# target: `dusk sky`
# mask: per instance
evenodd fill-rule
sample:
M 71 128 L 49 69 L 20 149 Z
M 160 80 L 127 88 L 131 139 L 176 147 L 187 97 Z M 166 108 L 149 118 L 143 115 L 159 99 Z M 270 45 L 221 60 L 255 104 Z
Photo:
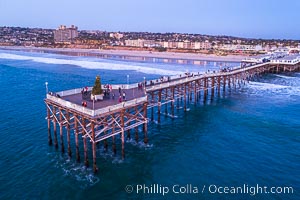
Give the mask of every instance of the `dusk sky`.
M 111 1 L 95 0 L 87 0 L 81 1 L 77 0 L 0 0 L 0 26 L 15 26 L 28 27 L 57 28 L 60 24 L 69 25 L 74 24 L 81 30 L 129 31 L 168 32 L 193 33 L 215 35 L 225 35 L 258 38 L 300 39 L 300 0 L 294 0 L 229 0 L 174 0 L 170 1 L 162 0 L 115 0 Z

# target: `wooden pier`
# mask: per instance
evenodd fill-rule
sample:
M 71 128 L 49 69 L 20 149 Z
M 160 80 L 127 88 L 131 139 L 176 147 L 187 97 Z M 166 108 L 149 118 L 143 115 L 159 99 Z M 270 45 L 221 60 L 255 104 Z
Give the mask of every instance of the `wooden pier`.
M 178 108 L 181 101 L 184 111 L 187 111 L 187 104 L 191 102 L 195 103 L 199 102 L 202 96 L 203 101 L 207 101 L 208 98 L 213 99 L 215 95 L 219 96 L 224 93 L 229 89 L 239 87 L 256 76 L 262 74 L 300 71 L 300 60 L 293 58 L 294 59 L 276 60 L 265 63 L 254 63 L 242 62 L 241 67 L 235 70 L 200 74 L 201 73 L 187 74 L 171 78 L 167 80 L 155 80 L 146 82 L 147 84 L 142 87 L 138 87 L 138 84 L 126 85 L 113 85 L 112 87 L 115 98 L 110 97 L 101 101 L 88 101 L 86 107 L 81 105 L 82 99 L 81 88 L 54 93 L 48 93 L 46 97 L 45 102 L 47 109 L 48 137 L 49 146 L 54 144 L 55 148 L 59 148 L 58 139 L 57 126 L 59 127 L 60 149 L 64 154 L 66 150 L 69 156 L 73 155 L 71 144 L 71 134 L 74 134 L 75 142 L 75 158 L 79 163 L 82 159 L 87 167 L 90 166 L 88 155 L 90 150 L 92 151 L 92 164 L 94 172 L 98 171 L 97 162 L 97 144 L 103 142 L 104 148 L 107 152 L 109 142 L 113 152 L 117 154 L 116 139 L 121 139 L 121 151 L 122 159 L 125 159 L 125 138 L 131 138 L 131 130 L 135 132 L 134 138 L 138 142 L 140 138 L 138 128 L 141 125 L 143 132 L 143 143 L 148 143 L 147 129 L 148 121 L 154 119 L 154 115 L 157 114 L 157 123 L 161 123 L 161 116 L 162 112 L 167 115 L 174 118 L 175 103 Z M 119 88 L 126 93 L 126 101 L 119 102 Z M 83 158 L 80 157 L 80 143 L 83 143 Z M 148 109 L 151 112 L 148 120 Z M 66 137 L 66 148 L 64 142 Z

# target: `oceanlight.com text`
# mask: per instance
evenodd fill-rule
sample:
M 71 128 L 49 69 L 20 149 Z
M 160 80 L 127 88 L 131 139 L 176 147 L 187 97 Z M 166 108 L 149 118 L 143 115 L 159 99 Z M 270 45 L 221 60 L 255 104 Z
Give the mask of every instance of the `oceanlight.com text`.
M 139 184 L 135 185 L 128 185 L 124 188 L 127 193 L 138 194 L 156 194 L 164 196 L 170 194 L 187 194 L 191 195 L 204 194 L 224 194 L 222 195 L 231 194 L 243 194 L 247 195 L 254 196 L 258 194 L 294 194 L 294 189 L 290 186 L 271 186 L 273 187 L 265 186 L 260 186 L 259 184 L 253 185 L 244 184 L 240 186 L 229 186 L 210 184 L 212 185 L 202 185 L 202 186 L 190 184 L 176 184 L 172 185 L 152 184 L 148 185 L 144 184 Z
M 280 187 L 282 186 L 277 187 L 259 186 L 261 185 L 257 184 L 254 186 L 250 186 L 246 184 L 243 184 L 245 185 L 235 187 L 233 186 L 228 187 L 228 186 L 209 185 L 208 190 L 209 193 L 214 194 L 248 194 L 252 196 L 253 196 L 257 194 L 293 194 L 294 190 L 293 187 L 286 186 Z

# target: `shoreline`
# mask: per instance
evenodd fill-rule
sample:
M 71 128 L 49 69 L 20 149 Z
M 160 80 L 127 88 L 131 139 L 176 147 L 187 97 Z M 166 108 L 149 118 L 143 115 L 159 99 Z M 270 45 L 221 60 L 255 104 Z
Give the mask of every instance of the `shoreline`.
M 227 62 L 240 62 L 244 59 L 249 56 L 234 55 L 230 55 L 224 56 L 201 54 L 191 53 L 186 53 L 164 52 L 141 51 L 131 50 L 112 50 L 92 49 L 88 49 L 66 48 L 59 48 L 39 47 L 35 47 L 13 46 L 0 46 L 0 49 L 5 50 L 29 51 L 40 51 L 59 52 L 82 53 L 88 53 L 102 55 L 118 56 L 139 57 L 155 58 L 166 59 L 172 59 L 195 60 L 204 61 Z

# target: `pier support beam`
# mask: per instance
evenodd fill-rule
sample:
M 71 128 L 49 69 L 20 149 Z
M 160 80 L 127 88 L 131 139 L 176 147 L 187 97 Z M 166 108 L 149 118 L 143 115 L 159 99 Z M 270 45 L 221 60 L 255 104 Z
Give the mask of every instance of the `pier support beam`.
M 121 126 L 122 130 L 121 135 L 122 151 L 122 159 L 126 158 L 125 157 L 125 146 L 124 142 L 125 144 L 124 133 L 124 109 L 123 111 L 122 109 L 120 118 L 121 122 Z
M 51 130 L 50 112 L 50 110 L 48 106 L 49 106 L 47 103 L 47 118 L 48 132 L 48 143 L 51 147 L 52 143 Z
M 190 82 L 186 85 L 188 85 L 188 101 L 189 105 L 192 100 L 192 95 L 191 86 L 191 82 Z
M 61 148 L 62 153 L 66 152 L 65 151 L 64 148 L 63 129 L 62 115 L 62 111 L 63 110 L 59 109 L 59 120 L 60 134 Z
M 152 105 L 151 112 L 151 121 L 154 121 L 154 108 Z M 152 103 L 156 102 L 154 100 L 154 92 L 151 93 L 151 97 Z
M 94 121 L 91 122 L 92 139 L 92 143 L 93 159 L 93 169 L 94 173 L 97 173 L 98 172 L 98 168 L 96 162 L 96 147 L 95 136 L 95 132 Z
M 70 115 L 68 111 L 66 111 L 67 113 L 66 112 L 67 124 L 67 138 L 68 152 L 69 157 L 71 157 L 72 153 L 71 152 L 70 137 Z
M 236 89 L 236 85 L 237 75 L 234 75 L 233 78 L 233 84 L 235 91 Z
M 58 148 L 58 142 L 57 137 L 56 122 L 56 109 L 53 105 L 53 125 L 54 139 L 54 145 L 57 150 Z
M 127 131 L 127 140 L 130 140 L 131 139 L 131 135 L 130 130 L 129 128 Z M 130 122 L 128 122 L 128 126 L 130 126 Z M 128 111 L 129 113 L 129 110 Z
M 211 79 L 211 102 L 214 98 L 215 86 L 215 79 L 213 76 Z
M 104 149 L 106 153 L 108 150 L 108 142 L 106 138 L 104 141 Z M 105 127 L 107 124 L 107 119 L 105 119 L 104 121 Z M 104 135 L 108 134 L 107 133 L 106 129 L 104 132 Z
M 147 144 L 148 144 L 147 128 L 148 123 L 147 122 L 147 121 L 143 124 L 144 139 L 144 143 Z M 144 116 L 145 119 L 147 120 L 147 104 L 146 102 L 143 106 Z
M 217 82 L 218 86 L 218 97 L 220 97 L 220 92 L 221 82 L 221 78 L 222 77 L 218 76 L 218 84 Z
M 76 115 L 74 115 L 74 120 L 75 132 L 75 136 L 76 152 L 76 158 L 77 162 L 80 162 L 80 157 L 79 148 L 78 133 L 79 135 L 78 125 L 78 121 L 77 121 L 78 119 Z
M 199 87 L 198 91 L 198 95 L 197 100 L 200 101 L 201 97 L 201 93 L 202 85 L 201 80 L 198 80 L 198 87 Z
M 159 89 L 158 96 L 158 123 L 160 123 L 160 119 L 161 107 L 161 95 L 162 91 L 160 90 Z
M 84 162 L 86 167 L 89 167 L 88 152 L 87 140 L 86 142 L 87 138 L 87 137 L 83 135 L 88 134 L 83 131 L 85 130 L 82 130 L 84 149 L 84 160 L 85 160 Z M 82 117 L 82 126 L 83 126 L 82 128 L 86 129 L 86 123 L 84 117 Z
M 204 97 L 203 101 L 205 104 L 207 97 L 207 91 L 208 87 L 207 89 L 208 83 L 207 78 L 204 78 L 204 85 L 203 83 L 204 87 Z
M 171 108 L 171 112 L 173 119 L 174 117 L 174 110 L 175 98 L 174 100 L 175 94 L 175 89 L 176 88 L 172 87 L 172 97 Z
M 178 94 L 176 105 L 176 109 L 179 110 L 180 106 L 179 107 L 180 101 L 179 99 L 181 95 L 181 91 L 180 90 L 181 86 L 176 86 L 177 88 L 177 96 Z
M 165 101 L 167 101 L 168 95 L 168 88 L 166 88 L 165 91 Z M 165 103 L 165 115 L 169 114 L 168 113 L 168 107 L 167 109 L 168 103 Z
M 114 154 L 115 156 L 116 154 L 116 149 L 115 136 L 112 136 L 112 150 Z M 113 123 L 112 133 L 116 132 L 115 131 L 115 123 Z M 115 117 L 114 113 L 113 115 L 112 115 L 114 119 Z
M 187 105 L 185 104 L 187 104 L 186 100 L 187 102 L 186 91 L 187 93 L 186 88 L 186 84 L 184 84 L 184 110 L 186 113 L 187 109 Z
M 226 76 L 223 76 L 223 96 L 225 94 L 226 86 Z
M 194 81 L 194 105 L 196 105 L 197 99 L 197 83 L 198 82 Z

